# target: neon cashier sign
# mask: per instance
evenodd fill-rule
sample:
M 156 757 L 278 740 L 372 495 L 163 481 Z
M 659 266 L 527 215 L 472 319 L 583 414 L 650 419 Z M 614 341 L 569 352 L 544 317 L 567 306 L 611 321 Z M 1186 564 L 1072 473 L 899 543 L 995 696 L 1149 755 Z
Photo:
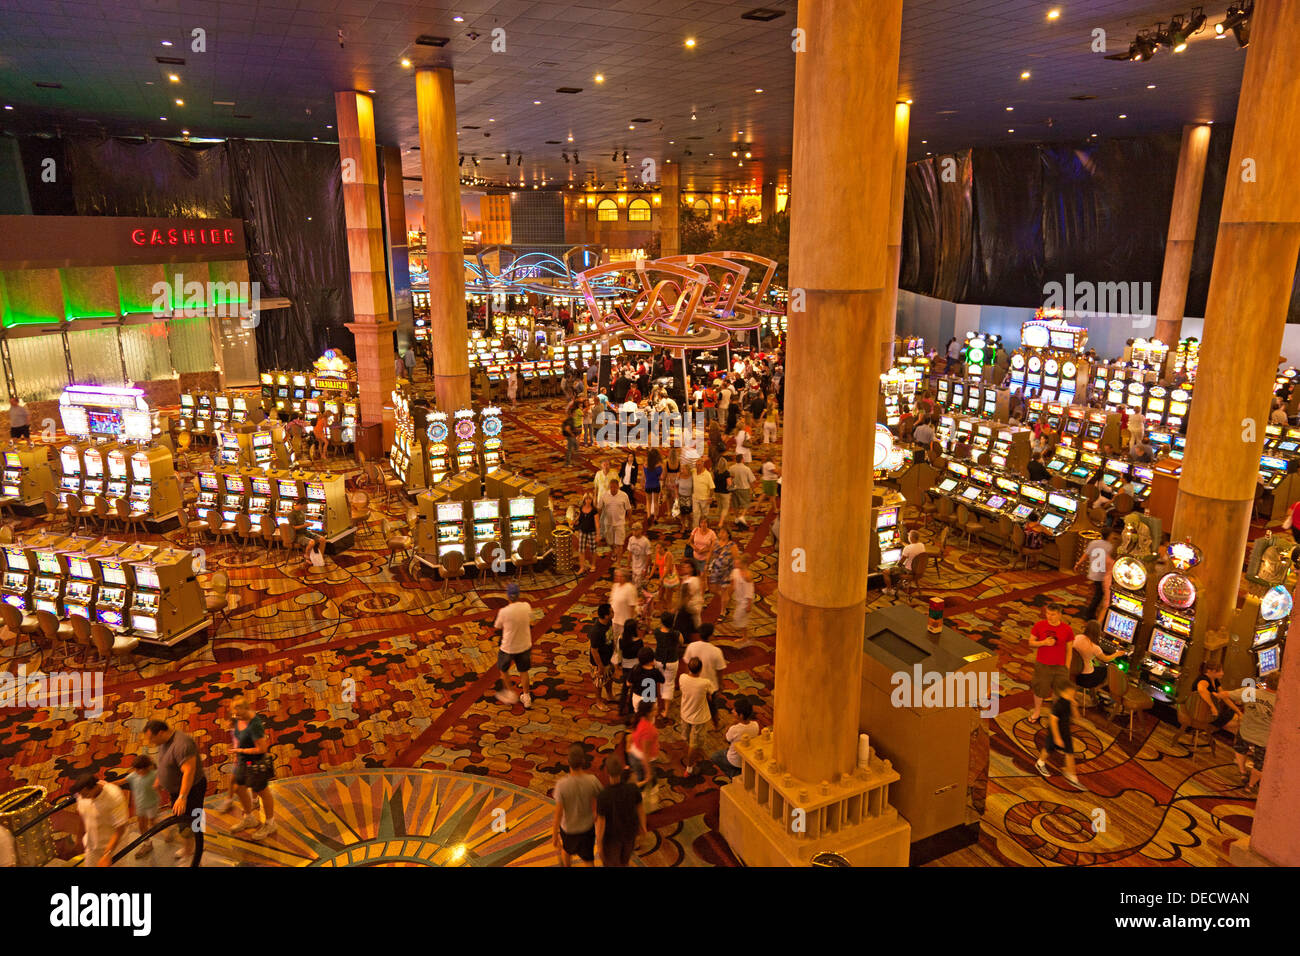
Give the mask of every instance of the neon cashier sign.
M 185 247 L 186 246 L 223 246 L 234 245 L 236 241 L 234 230 L 230 228 L 182 228 L 152 229 L 136 228 L 131 231 L 131 242 L 138 246 Z

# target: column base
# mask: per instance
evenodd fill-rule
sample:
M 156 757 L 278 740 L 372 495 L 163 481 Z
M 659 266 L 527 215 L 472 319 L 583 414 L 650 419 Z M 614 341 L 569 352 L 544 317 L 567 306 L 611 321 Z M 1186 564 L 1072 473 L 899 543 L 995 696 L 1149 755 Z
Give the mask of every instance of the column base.
M 1250 838 L 1248 836 L 1229 844 L 1229 862 L 1235 867 L 1273 867 L 1279 865 L 1261 855 L 1252 848 Z
M 864 825 L 826 834 L 816 838 L 798 838 L 788 833 L 746 793 L 743 784 L 735 780 L 720 790 L 720 831 L 732 851 L 745 865 L 753 867 L 808 867 L 814 854 L 829 851 L 841 855 L 856 867 L 906 867 L 909 861 L 911 828 L 907 821 L 895 814 L 892 820 L 883 818 Z

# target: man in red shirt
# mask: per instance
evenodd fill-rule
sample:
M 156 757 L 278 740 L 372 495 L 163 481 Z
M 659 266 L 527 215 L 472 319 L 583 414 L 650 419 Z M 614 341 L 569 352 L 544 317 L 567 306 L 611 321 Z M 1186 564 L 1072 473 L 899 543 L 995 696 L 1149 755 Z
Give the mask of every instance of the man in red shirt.
M 1070 658 L 1074 636 L 1071 627 L 1063 622 L 1060 604 L 1050 602 L 1045 609 L 1045 619 L 1036 623 L 1031 631 L 1029 646 L 1037 650 L 1031 685 L 1034 698 L 1034 708 L 1030 719 L 1033 723 L 1038 721 L 1044 700 L 1053 697 L 1053 684 L 1059 676 L 1068 679 Z

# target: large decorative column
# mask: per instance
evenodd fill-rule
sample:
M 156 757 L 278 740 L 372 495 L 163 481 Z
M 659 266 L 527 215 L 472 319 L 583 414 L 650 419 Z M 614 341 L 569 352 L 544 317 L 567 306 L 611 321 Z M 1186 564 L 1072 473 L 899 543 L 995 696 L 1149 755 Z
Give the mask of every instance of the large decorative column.
M 720 828 L 734 851 L 750 865 L 805 865 L 816 850 L 835 850 L 859 865 L 905 865 L 910 828 L 887 803 L 887 790 L 899 775 L 880 760 L 859 770 L 858 746 L 872 477 L 862 466 L 862 450 L 872 448 L 880 367 L 878 347 L 862 353 L 861 342 L 879 343 L 882 311 L 892 279 L 889 263 L 890 184 L 894 165 L 893 106 L 896 97 L 902 0 L 800 0 L 791 191 L 800 196 L 791 221 L 791 306 L 786 357 L 787 393 L 784 467 L 773 728 L 740 748 L 745 765 L 740 778 L 722 790 Z
M 1300 60 L 1300 0 L 1262 0 L 1256 5 L 1244 70 L 1206 310 L 1205 328 L 1172 532 L 1174 540 L 1189 539 L 1204 552 L 1204 561 L 1191 573 L 1200 587 L 1196 621 L 1210 629 L 1228 627 L 1236 603 L 1260 458 L 1300 244 L 1300 156 L 1300 84 L 1295 81 L 1294 64 Z M 1183 661 L 1183 689 L 1193 680 L 1205 650 L 1198 640 Z
M 680 255 L 680 236 L 679 227 L 680 205 L 680 168 L 677 164 L 667 162 L 662 166 L 660 179 L 662 198 L 659 216 L 660 228 L 660 252 L 663 257 Z
M 355 339 L 361 426 L 384 425 L 377 446 L 373 439 L 358 438 L 368 456 L 379 457 L 392 441 L 393 420 L 391 408 L 384 414 L 395 384 L 393 333 L 397 325 L 390 318 L 388 300 L 387 255 L 385 250 L 379 168 L 374 129 L 374 104 L 370 96 L 353 91 L 340 91 L 335 94 L 336 120 L 342 171 L 342 185 L 348 247 L 354 322 L 347 324 Z
M 1211 130 L 1211 126 L 1202 124 L 1184 126 L 1169 224 L 1154 337 L 1167 344 L 1176 345 L 1180 337 L 1185 305 Z
M 903 230 L 903 218 L 910 118 L 910 104 L 904 101 L 898 101 L 894 108 L 893 168 L 891 181 L 889 239 L 890 280 L 883 322 L 881 328 L 882 370 L 888 370 L 893 364 L 893 353 L 896 324 Z
M 430 300 L 430 340 L 433 352 L 435 393 L 438 406 L 449 413 L 471 405 L 471 389 L 468 353 L 468 331 L 465 307 L 465 270 L 462 238 L 455 99 L 452 70 L 444 68 L 417 71 L 416 78 L 417 109 L 421 155 Z

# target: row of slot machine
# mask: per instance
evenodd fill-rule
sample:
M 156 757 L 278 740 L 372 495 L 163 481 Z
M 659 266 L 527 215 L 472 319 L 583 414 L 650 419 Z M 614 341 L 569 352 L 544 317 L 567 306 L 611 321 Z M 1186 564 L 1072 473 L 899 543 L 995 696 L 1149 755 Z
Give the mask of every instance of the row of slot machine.
M 214 435 L 217 431 L 241 425 L 258 423 L 266 417 L 264 412 L 254 393 L 234 391 L 218 392 L 189 392 L 180 394 L 180 408 L 178 416 L 178 425 L 181 430 L 197 435 Z
M 1112 496 L 1127 484 L 1131 483 L 1131 494 L 1136 502 L 1143 503 L 1150 494 L 1155 472 L 1154 467 L 1119 458 L 1108 458 L 1097 452 L 1060 445 L 1046 465 L 1047 469 L 1069 483 L 1082 486 L 1096 477 L 1099 484 Z
M 917 396 L 924 386 L 924 372 L 918 368 L 901 367 L 897 366 L 880 375 L 881 391 L 878 406 L 878 420 L 891 428 L 897 428 L 901 420 L 902 406 L 905 402 L 910 410 L 915 410 Z
M 277 525 L 287 524 L 295 508 L 302 510 L 307 528 L 331 542 L 352 531 L 351 516 L 343 476 L 334 473 L 297 471 L 264 471 L 251 468 L 212 468 L 197 471 L 199 492 L 194 511 L 200 519 L 207 520 L 208 512 L 217 511 L 224 521 L 235 521 L 240 514 L 247 514 L 254 525 L 259 524 L 263 516 L 272 515 Z
M 485 476 L 504 465 L 501 408 L 487 405 L 477 410 L 461 409 L 450 415 L 433 407 L 433 396 L 417 389 L 398 389 L 393 395 L 396 410 L 394 440 L 389 456 L 394 473 L 410 491 L 437 485 L 451 475 L 469 471 Z
M 539 557 L 550 550 L 553 527 L 549 490 L 541 484 L 508 472 L 499 472 L 481 484 L 475 475 L 460 475 L 440 486 L 417 496 L 419 514 L 415 536 L 417 553 L 438 561 L 455 551 L 468 560 L 478 555 L 486 544 L 499 544 L 508 556 L 517 551 L 521 541 L 531 538 L 537 541 Z
M 968 380 L 982 381 L 987 379 L 995 366 L 998 349 L 1002 347 L 1002 339 L 1001 335 L 972 331 L 967 333 L 961 348 L 960 358 L 964 366 L 964 378 Z
M 929 493 L 934 496 L 945 496 L 995 520 L 988 523 L 985 534 L 992 538 L 1000 538 L 1002 533 L 998 519 L 1004 516 L 1023 527 L 1034 523 L 1044 537 L 1044 558 L 1055 561 L 1061 571 L 1069 570 L 1074 563 L 1082 522 L 1083 503 L 1079 495 L 1067 489 L 1057 489 L 998 470 L 950 460 Z
M 970 446 L 973 455 L 988 453 L 992 464 L 997 468 L 1016 473 L 1024 473 L 1031 454 L 1031 429 L 1019 426 L 1001 425 L 983 420 L 960 416 L 941 416 L 935 430 L 935 436 L 949 455 L 959 445 Z
M 993 385 L 948 376 L 944 376 L 937 379 L 935 401 L 939 409 L 1006 421 L 1010 413 L 1010 392 Z
M 1078 390 L 1078 363 L 1074 357 L 1059 357 L 1050 354 L 1044 355 L 1033 352 L 1018 351 L 1011 356 L 1008 384 L 1011 390 L 1019 390 L 1040 400 L 1065 404 L 1073 402 Z
M 331 376 L 313 375 L 309 373 L 275 371 L 260 373 L 262 403 L 267 410 L 274 409 L 282 417 L 299 417 L 312 424 L 322 414 L 328 416 L 332 424 L 338 426 L 344 443 L 356 442 L 356 429 L 360 420 L 358 399 L 355 381 Z
M 24 614 L 44 610 L 63 620 L 76 615 L 109 627 L 113 632 L 133 634 L 144 644 L 169 646 L 185 638 L 206 624 L 203 595 L 192 568 L 192 555 L 188 551 L 92 538 L 47 534 L 0 546 L 4 567 L 0 598 Z
M 1059 435 L 1061 444 L 1079 450 L 1098 452 L 1108 445 L 1114 448 L 1120 447 L 1120 417 L 1116 412 L 1098 409 L 1090 409 L 1079 405 L 1063 406 L 1053 403 L 1044 403 L 1038 400 L 1030 400 L 1028 421 L 1033 424 L 1045 416 L 1048 427 Z
M 276 468 L 292 468 L 296 462 L 296 456 L 281 432 L 278 440 L 274 429 L 284 427 L 279 425 L 271 426 L 267 422 L 257 426 L 243 426 L 227 430 L 221 430 L 216 433 L 217 460 L 220 465 L 229 467 L 248 466 L 265 469 Z
M 0 474 L 0 506 L 32 507 L 43 504 L 44 493 L 55 491 L 55 483 L 46 446 L 33 444 L 29 441 L 9 444 L 0 448 L 0 452 L 3 456 L 3 470 Z
M 575 342 L 566 342 L 553 348 L 553 356 L 558 359 L 564 359 L 569 364 L 581 370 L 585 370 L 594 362 L 599 362 L 601 354 L 601 346 L 598 340 L 591 339 Z M 624 349 L 621 343 L 613 341 L 608 344 L 608 353 L 612 360 L 623 354 Z
M 1175 431 L 1182 431 L 1186 425 L 1192 394 L 1190 387 L 1171 388 L 1151 382 L 1113 378 L 1108 380 L 1102 401 L 1106 408 L 1117 410 L 1123 407 L 1128 409 L 1130 414 L 1140 414 L 1148 423 L 1165 426 Z
M 60 476 L 58 493 L 74 495 L 83 502 L 92 504 L 95 497 L 104 497 L 113 506 L 118 499 L 128 499 L 131 514 L 147 514 L 152 521 L 164 521 L 176 515 L 182 503 L 180 489 L 175 476 L 173 453 L 164 445 L 151 445 L 143 448 L 137 445 L 101 444 L 68 443 L 59 449 Z
M 1194 381 L 1199 367 L 1199 340 L 1195 337 L 1189 337 L 1180 340 L 1173 355 L 1171 368 L 1173 375 L 1183 377 L 1188 381 Z

